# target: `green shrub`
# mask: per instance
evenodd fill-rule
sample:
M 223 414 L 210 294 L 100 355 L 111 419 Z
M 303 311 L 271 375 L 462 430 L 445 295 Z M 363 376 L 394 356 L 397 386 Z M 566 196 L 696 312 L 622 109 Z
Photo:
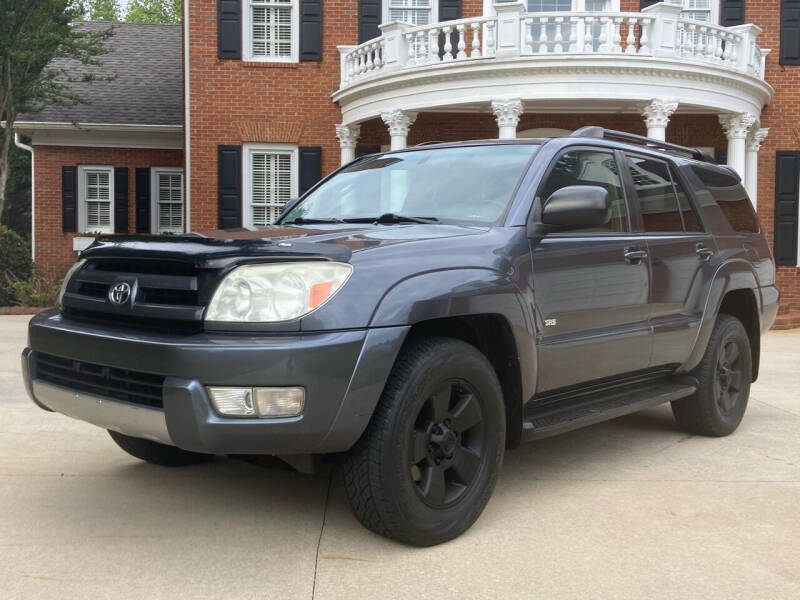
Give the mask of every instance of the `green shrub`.
M 14 299 L 11 287 L 15 282 L 30 279 L 32 272 L 32 263 L 28 246 L 24 240 L 16 232 L 0 225 L 0 306 L 10 305 Z
M 28 279 L 10 280 L 10 291 L 15 304 L 36 307 L 50 307 L 56 304 L 63 278 L 55 274 L 41 271 L 35 264 Z

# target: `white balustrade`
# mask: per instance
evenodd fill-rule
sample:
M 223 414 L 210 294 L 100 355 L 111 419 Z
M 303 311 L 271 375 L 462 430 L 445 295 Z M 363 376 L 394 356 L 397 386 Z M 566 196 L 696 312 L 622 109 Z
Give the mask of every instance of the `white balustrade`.
M 717 66 L 763 79 L 766 52 L 757 43 L 760 29 L 752 25 L 724 27 L 677 17 L 679 9 L 666 4 L 655 5 L 639 13 L 625 12 L 550 12 L 526 13 L 521 3 L 516 24 L 510 29 L 495 16 L 468 18 L 421 26 L 395 22 L 381 25 L 382 35 L 357 46 L 341 46 L 340 88 L 389 71 L 481 60 L 503 60 L 517 56 L 596 55 L 615 55 L 669 58 Z

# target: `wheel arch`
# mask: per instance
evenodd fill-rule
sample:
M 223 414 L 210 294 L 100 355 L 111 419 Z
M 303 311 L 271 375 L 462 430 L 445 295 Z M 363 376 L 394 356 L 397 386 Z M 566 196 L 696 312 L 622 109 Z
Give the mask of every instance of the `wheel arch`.
M 716 272 L 710 286 L 694 347 L 689 358 L 681 367 L 681 371 L 691 371 L 700 363 L 708 345 L 714 325 L 719 314 L 728 314 L 737 318 L 743 323 L 749 338 L 753 360 L 753 382 L 757 379 L 760 361 L 760 329 L 762 298 L 760 292 L 760 280 L 750 264 L 742 260 L 725 262 Z

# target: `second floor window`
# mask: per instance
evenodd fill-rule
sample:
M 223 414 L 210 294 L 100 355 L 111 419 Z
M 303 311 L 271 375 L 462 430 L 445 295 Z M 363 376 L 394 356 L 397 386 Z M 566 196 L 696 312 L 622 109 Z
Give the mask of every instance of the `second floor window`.
M 680 13 L 682 18 L 706 22 L 716 22 L 716 16 L 713 12 L 713 8 L 712 4 L 715 0 L 666 0 L 668 3 L 682 6 L 684 10 Z
M 386 0 L 388 3 L 388 21 L 398 21 L 408 23 L 412 25 L 427 25 L 434 22 L 434 17 L 432 9 L 432 0 Z
M 250 0 L 248 18 L 245 35 L 249 59 L 257 61 L 297 61 L 298 38 L 297 31 L 297 6 L 300 0 Z

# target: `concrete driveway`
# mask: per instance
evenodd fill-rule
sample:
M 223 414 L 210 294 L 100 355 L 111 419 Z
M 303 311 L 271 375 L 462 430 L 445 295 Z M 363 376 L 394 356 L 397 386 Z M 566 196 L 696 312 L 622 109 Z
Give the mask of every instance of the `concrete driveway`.
M 349 513 L 335 468 L 314 476 L 299 475 L 274 464 L 260 465 L 221 459 L 206 465 L 170 470 L 141 463 L 120 451 L 104 431 L 60 415 L 45 413 L 27 401 L 19 375 L 19 353 L 24 344 L 27 317 L 0 317 L 0 597 L 5 599 L 64 598 L 274 598 L 278 599 L 311 598 L 525 598 L 800 599 L 800 332 L 774 332 L 765 337 L 761 378 L 753 389 L 750 407 L 739 432 L 725 439 L 694 438 L 676 430 L 668 405 L 524 447 L 508 454 L 493 498 L 477 524 L 460 539 L 432 549 L 416 549 L 397 544 L 364 530 Z

